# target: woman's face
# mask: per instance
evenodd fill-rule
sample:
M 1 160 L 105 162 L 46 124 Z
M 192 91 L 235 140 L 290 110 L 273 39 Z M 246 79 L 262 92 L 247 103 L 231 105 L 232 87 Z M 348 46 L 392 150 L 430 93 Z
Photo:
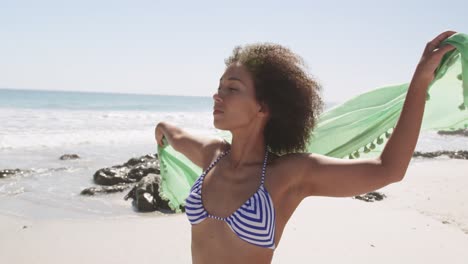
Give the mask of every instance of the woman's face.
M 261 122 L 261 117 L 265 115 L 260 105 L 255 98 L 255 89 L 253 79 L 247 68 L 239 63 L 234 63 L 227 68 L 221 78 L 218 90 L 213 96 L 214 104 L 213 114 L 215 127 L 222 130 L 233 130 L 251 125 L 257 122 Z

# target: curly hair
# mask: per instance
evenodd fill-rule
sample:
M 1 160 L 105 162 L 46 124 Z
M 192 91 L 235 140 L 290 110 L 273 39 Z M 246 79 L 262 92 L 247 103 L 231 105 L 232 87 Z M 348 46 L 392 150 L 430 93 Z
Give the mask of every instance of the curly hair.
M 277 44 L 269 43 L 256 43 L 243 46 L 235 46 L 232 55 L 225 60 L 226 68 L 235 63 L 240 63 L 246 67 L 253 77 L 256 100 L 267 105 L 270 111 L 270 118 L 267 122 L 264 132 L 265 143 L 271 152 L 280 155 L 288 153 L 305 151 L 312 131 L 316 124 L 324 105 L 320 95 L 321 87 L 315 79 L 307 73 L 307 66 L 302 58 L 287 48 Z

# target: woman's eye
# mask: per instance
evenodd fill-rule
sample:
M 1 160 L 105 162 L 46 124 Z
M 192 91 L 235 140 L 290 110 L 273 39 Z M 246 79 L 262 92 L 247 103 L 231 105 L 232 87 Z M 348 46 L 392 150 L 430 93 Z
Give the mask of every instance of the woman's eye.
M 227 87 L 229 88 L 224 88 L 226 90 L 233 91 L 237 91 L 237 89 L 235 88 Z M 223 89 L 223 88 L 219 87 L 216 89 L 219 91 Z

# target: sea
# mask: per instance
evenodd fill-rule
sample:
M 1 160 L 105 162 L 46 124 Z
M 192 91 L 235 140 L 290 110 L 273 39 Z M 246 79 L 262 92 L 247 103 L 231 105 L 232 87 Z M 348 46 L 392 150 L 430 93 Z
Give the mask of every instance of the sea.
M 218 132 L 213 126 L 212 108 L 213 101 L 211 97 L 155 95 L 84 92 L 0 89 L 0 169 L 19 169 L 31 172 L 13 177 L 0 178 L 0 214 L 44 220 L 55 219 L 142 217 L 161 213 L 139 213 L 134 210 L 130 200 L 123 199 L 127 192 L 90 196 L 79 195 L 83 189 L 94 186 L 93 175 L 98 169 L 124 163 L 130 158 L 158 152 L 154 136 L 154 128 L 159 121 L 168 121 L 193 133 L 210 135 Z M 421 133 L 416 150 L 423 151 L 446 150 L 457 150 L 466 143 L 466 138 L 441 136 L 433 132 Z M 65 154 L 78 154 L 81 159 L 60 161 L 59 157 Z M 325 102 L 325 110 L 338 104 L 333 102 Z

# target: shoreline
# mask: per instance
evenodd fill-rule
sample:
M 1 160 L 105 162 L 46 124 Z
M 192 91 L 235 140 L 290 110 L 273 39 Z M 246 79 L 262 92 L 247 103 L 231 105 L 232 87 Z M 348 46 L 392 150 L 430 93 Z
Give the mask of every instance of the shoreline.
M 466 263 L 468 243 L 468 205 L 463 201 L 468 201 L 468 179 L 465 175 L 468 168 L 468 160 L 438 159 L 412 162 L 403 181 L 378 189 L 388 197 L 380 202 L 369 203 L 350 198 L 308 197 L 299 206 L 288 223 L 274 256 L 272 263 L 309 263 L 313 261 L 321 263 L 399 263 Z M 0 261 L 7 263 L 81 263 L 85 261 L 89 263 L 127 263 L 134 261 L 141 263 L 191 263 L 190 242 L 190 225 L 184 214 L 157 215 L 153 213 L 137 214 L 133 217 L 108 217 L 92 219 L 58 220 L 42 220 L 21 218 L 0 214 Z

